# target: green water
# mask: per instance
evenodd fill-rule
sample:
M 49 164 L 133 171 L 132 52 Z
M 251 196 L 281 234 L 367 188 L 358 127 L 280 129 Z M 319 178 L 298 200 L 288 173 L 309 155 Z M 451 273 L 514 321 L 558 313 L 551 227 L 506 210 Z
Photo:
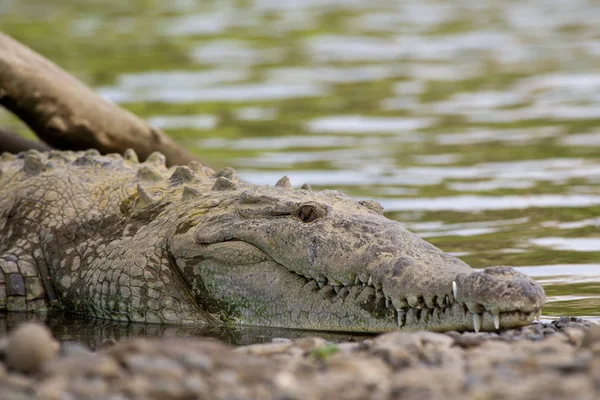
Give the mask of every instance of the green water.
M 186 1 L 58 1 L 8 0 L 0 4 L 0 28 L 55 62 L 106 96 L 166 131 L 211 167 L 234 166 L 243 180 L 270 185 L 285 173 L 297 187 L 307 181 L 315 188 L 337 188 L 353 196 L 379 200 L 389 216 L 446 251 L 454 253 L 475 268 L 496 265 L 516 266 L 542 282 L 549 297 L 543 316 L 578 315 L 600 319 L 600 59 L 600 5 L 592 1 L 433 1 L 421 2 L 309 0 Z M 30 135 L 15 119 L 3 112 L 0 125 Z

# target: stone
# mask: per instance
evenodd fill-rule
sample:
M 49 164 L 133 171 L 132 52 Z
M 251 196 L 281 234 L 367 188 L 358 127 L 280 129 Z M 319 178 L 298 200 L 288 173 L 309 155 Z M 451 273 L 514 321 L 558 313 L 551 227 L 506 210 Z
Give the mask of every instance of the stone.
M 566 335 L 570 342 L 572 344 L 576 346 L 580 346 L 586 333 L 583 329 L 574 328 L 568 327 L 563 330 L 562 333 Z
M 59 344 L 53 337 L 50 331 L 46 326 L 35 323 L 27 323 L 18 327 L 11 332 L 8 340 L 5 353 L 7 366 L 11 369 L 26 373 L 38 371 L 42 366 L 56 355 L 59 349 Z
M 584 335 L 582 339 L 580 344 L 582 348 L 587 348 L 593 351 L 592 352 L 600 357 L 600 325 L 597 325 L 590 328 Z M 600 380 L 600 375 L 599 378 Z

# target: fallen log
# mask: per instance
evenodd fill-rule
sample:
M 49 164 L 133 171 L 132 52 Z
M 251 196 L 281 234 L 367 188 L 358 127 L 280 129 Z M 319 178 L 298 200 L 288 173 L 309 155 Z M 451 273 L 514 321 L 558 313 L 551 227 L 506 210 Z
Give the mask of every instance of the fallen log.
M 13 113 L 29 126 L 38 137 L 51 146 L 60 149 L 82 150 L 92 148 L 98 149 L 101 153 L 123 152 L 126 148 L 133 148 L 143 160 L 155 150 L 165 154 L 168 164 L 185 164 L 196 159 L 165 134 L 159 130 L 152 127 L 138 117 L 96 94 L 93 90 L 42 56 L 8 36 L 0 33 L 0 104 Z
M 40 151 L 49 151 L 54 149 L 47 144 L 43 142 L 39 141 L 32 141 L 24 138 L 12 132 L 6 130 L 0 129 L 0 153 L 5 152 L 16 153 L 33 149 Z

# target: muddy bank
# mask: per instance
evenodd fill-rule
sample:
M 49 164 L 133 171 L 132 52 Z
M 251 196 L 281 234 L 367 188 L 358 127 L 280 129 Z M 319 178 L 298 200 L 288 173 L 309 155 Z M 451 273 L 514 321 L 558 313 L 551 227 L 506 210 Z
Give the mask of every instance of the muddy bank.
M 536 324 L 517 330 L 508 330 L 498 333 L 455 333 L 439 334 L 428 332 L 406 333 L 395 332 L 356 342 L 331 343 L 321 338 L 275 339 L 270 343 L 233 348 L 215 340 L 185 338 L 133 339 L 117 342 L 107 341 L 94 351 L 81 346 L 65 343 L 60 345 L 42 325 L 27 323 L 12 331 L 1 343 L 0 390 L 3 399 L 88 399 L 203 399 L 207 398 L 336 399 L 425 399 L 518 399 L 545 398 L 593 399 L 600 397 L 600 326 L 581 319 L 562 318 L 550 324 Z

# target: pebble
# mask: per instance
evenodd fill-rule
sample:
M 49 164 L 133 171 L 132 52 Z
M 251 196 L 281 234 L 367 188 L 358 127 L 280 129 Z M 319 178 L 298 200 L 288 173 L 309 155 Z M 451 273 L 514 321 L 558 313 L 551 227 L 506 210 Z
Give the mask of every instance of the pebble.
M 322 338 L 315 337 L 312 337 L 308 338 L 304 338 L 298 339 L 295 341 L 295 345 L 299 347 L 301 349 L 305 351 L 309 351 L 312 350 L 326 346 L 328 342 Z
M 208 356 L 204 354 L 190 353 L 191 354 L 186 354 L 182 356 L 180 360 L 183 365 L 187 368 L 202 371 L 208 371 L 213 368 L 214 364 L 213 360 Z
M 448 335 L 452 337 L 457 345 L 463 348 L 477 347 L 484 341 L 483 337 L 477 334 L 470 332 L 463 333 L 455 332 L 449 332 Z
M 109 357 L 104 354 L 78 352 L 64 357 L 56 358 L 44 365 L 43 376 L 69 376 L 73 377 L 84 376 L 99 376 L 108 379 L 118 376 L 121 372 L 121 367 L 114 358 Z
M 260 344 L 250 345 L 237 348 L 236 351 L 241 353 L 258 355 L 267 356 L 271 354 L 276 354 L 285 352 L 293 346 L 293 344 L 290 340 L 290 342 L 276 342 Z
M 593 354 L 597 355 L 600 360 L 600 325 L 597 325 L 590 328 L 584 335 L 581 341 L 581 347 L 586 348 L 591 350 Z M 600 381 L 600 374 L 599 379 Z
M 580 346 L 583 340 L 585 333 L 584 329 L 568 327 L 564 329 L 563 328 L 562 333 L 569 339 L 570 343 L 576 346 Z
M 59 342 L 55 340 L 47 327 L 43 325 L 35 323 L 26 323 L 18 327 L 11 332 L 6 345 L 5 354 L 7 367 L 24 373 L 38 371 L 44 363 L 52 359 L 58 352 L 60 347 Z
M 182 379 L 185 374 L 185 368 L 178 362 L 167 357 L 161 356 L 151 356 L 143 354 L 135 354 L 126 358 L 125 365 L 131 372 L 151 377 L 162 378 L 176 380 Z

